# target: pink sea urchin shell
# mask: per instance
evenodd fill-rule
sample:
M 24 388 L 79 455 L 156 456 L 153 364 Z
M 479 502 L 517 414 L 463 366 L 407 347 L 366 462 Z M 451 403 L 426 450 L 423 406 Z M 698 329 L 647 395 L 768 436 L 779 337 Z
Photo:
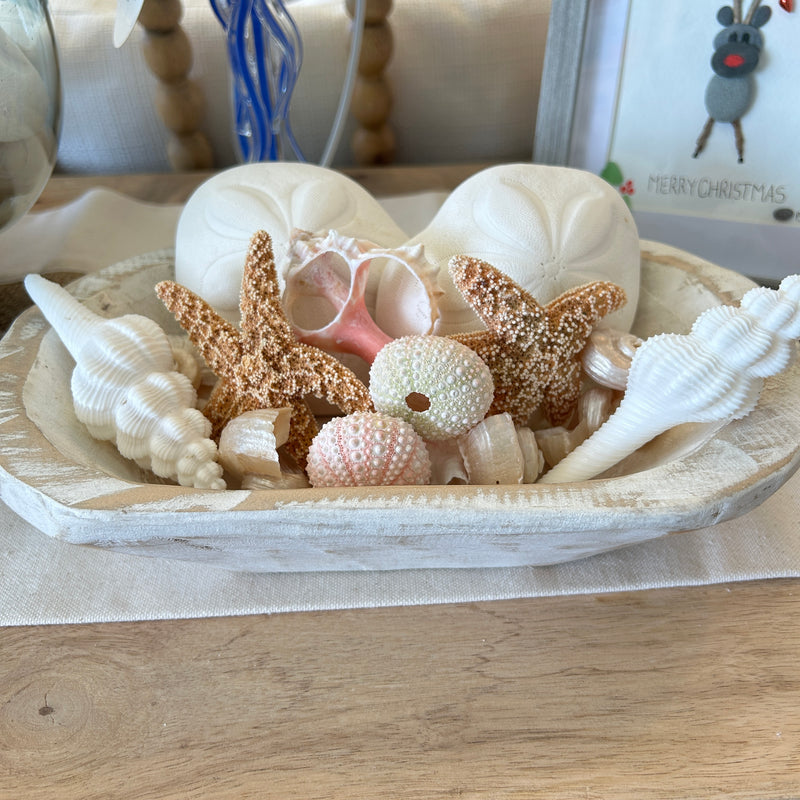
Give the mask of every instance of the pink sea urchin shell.
M 347 416 L 334 418 L 323 426 L 311 444 L 307 465 L 307 475 L 313 487 L 401 485 L 424 485 L 430 482 L 431 464 L 425 443 L 409 424 L 399 419 L 373 412 L 357 412 Z
M 457 436 L 467 431 L 483 419 L 493 399 L 494 387 L 490 371 L 483 360 L 471 349 L 452 339 L 431 335 L 413 335 L 399 338 L 386 345 L 377 355 L 370 371 L 370 393 L 377 411 L 407 420 L 424 439 L 435 441 Z

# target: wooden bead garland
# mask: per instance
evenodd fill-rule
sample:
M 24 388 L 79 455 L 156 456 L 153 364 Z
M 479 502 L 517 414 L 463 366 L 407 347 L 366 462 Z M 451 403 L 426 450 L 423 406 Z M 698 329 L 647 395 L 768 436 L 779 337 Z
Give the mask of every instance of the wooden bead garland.
M 392 105 L 391 87 L 383 71 L 391 59 L 393 48 L 393 39 L 391 27 L 387 19 L 392 7 L 392 0 L 366 0 L 365 26 L 356 80 L 351 101 L 350 113 L 359 124 L 352 138 L 351 145 L 355 160 L 360 165 L 388 164 L 392 162 L 395 152 L 395 140 L 393 132 L 388 123 Z M 346 10 L 351 19 L 355 17 L 355 0 L 346 0 Z
M 171 134 L 167 144 L 167 155 L 173 169 L 179 171 L 213 168 L 213 154 L 209 139 L 199 130 L 205 111 L 205 97 L 198 83 L 187 76 L 192 66 L 192 48 L 188 37 L 180 24 L 183 10 L 181 0 L 145 0 L 138 19 L 146 34 L 143 46 L 143 54 L 149 69 L 159 80 L 155 102 L 158 113 Z

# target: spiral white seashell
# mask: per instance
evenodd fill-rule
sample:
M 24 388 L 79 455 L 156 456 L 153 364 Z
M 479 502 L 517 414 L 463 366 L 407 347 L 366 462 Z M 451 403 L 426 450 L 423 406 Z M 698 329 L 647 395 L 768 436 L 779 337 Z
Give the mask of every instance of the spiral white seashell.
M 634 219 L 618 192 L 604 180 L 588 172 L 568 168 L 522 163 L 489 167 L 466 180 L 452 192 L 429 225 L 410 241 L 424 244 L 428 260 L 440 269 L 440 280 L 444 295 L 440 304 L 441 315 L 434 332 L 448 334 L 481 329 L 481 324 L 452 282 L 445 266 L 452 256 L 462 254 L 486 260 L 513 280 L 544 305 L 570 288 L 598 280 L 608 280 L 624 288 L 629 301 L 623 308 L 603 319 L 601 326 L 628 330 L 632 323 L 639 295 L 640 243 Z
M 425 258 L 423 246 L 382 248 L 370 241 L 347 236 L 332 230 L 323 238 L 300 230 L 293 232 L 289 252 L 289 262 L 285 274 L 284 308 L 299 340 L 334 353 L 352 353 L 371 363 L 379 350 L 391 340 L 405 335 L 430 333 L 438 314 L 437 299 L 441 292 L 437 287 L 435 271 Z M 388 272 L 397 273 L 396 279 L 388 283 L 381 279 Z
M 755 288 L 746 293 L 738 307 L 722 306 L 709 309 L 698 317 L 688 335 L 660 334 L 647 339 L 637 350 L 631 364 L 627 391 L 615 413 L 590 437 L 540 479 L 543 484 L 586 480 L 603 472 L 659 434 L 680 423 L 726 421 L 744 417 L 756 406 L 764 378 L 784 370 L 791 362 L 796 352 L 796 340 L 800 334 L 800 276 L 793 275 L 784 279 L 777 290 Z
M 131 314 L 108 320 L 94 313 L 61 287 L 37 275 L 28 275 L 25 280 L 26 290 L 58 335 L 76 363 L 70 380 L 75 414 L 94 438 L 114 442 L 121 454 L 158 475 L 195 488 L 223 489 L 222 468 L 217 462 L 217 447 L 210 437 L 210 423 L 195 406 L 197 397 L 190 378 L 177 371 L 170 340 L 157 323 L 143 316 Z

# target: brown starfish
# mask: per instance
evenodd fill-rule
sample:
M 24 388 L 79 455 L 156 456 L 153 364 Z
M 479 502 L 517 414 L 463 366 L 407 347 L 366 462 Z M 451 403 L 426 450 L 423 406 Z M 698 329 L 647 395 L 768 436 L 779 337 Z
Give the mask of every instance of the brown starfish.
M 473 257 L 455 256 L 448 263 L 451 277 L 464 298 L 489 330 L 452 336 L 478 353 L 488 365 L 495 383 L 495 397 L 488 414 L 509 412 L 517 424 L 525 424 L 533 411 L 540 407 L 553 425 L 566 423 L 576 406 L 580 394 L 581 368 L 579 356 L 592 330 L 601 317 L 621 307 L 627 301 L 624 290 L 611 282 L 597 281 L 568 290 L 543 307 L 526 291 L 492 265 Z
M 326 399 L 348 413 L 360 410 L 371 410 L 372 404 L 367 389 L 354 373 L 330 355 L 315 347 L 298 342 L 285 316 L 280 299 L 271 240 L 267 232 L 259 231 L 252 237 L 244 268 L 240 301 L 241 331 L 223 318 L 204 300 L 186 288 L 172 281 L 161 282 L 156 287 L 157 294 L 187 332 L 209 366 L 219 378 L 203 411 L 212 424 L 212 437 L 217 439 L 229 420 L 248 410 L 291 406 L 292 413 L 287 451 L 304 467 L 309 446 L 317 431 L 316 421 L 304 398 L 308 393 Z

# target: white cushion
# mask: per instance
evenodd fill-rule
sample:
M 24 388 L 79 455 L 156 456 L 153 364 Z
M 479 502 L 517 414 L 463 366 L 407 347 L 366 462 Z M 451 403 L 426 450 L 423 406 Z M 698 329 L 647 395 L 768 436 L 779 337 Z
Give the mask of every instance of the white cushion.
M 397 140 L 397 163 L 420 163 L 530 159 L 549 8 L 549 0 L 466 0 L 445 3 L 428 0 L 395 0 L 390 19 L 396 45 L 388 71 L 395 98 L 391 121 Z M 152 103 L 156 80 L 144 63 L 141 51 L 143 32 L 139 26 L 119 50 L 112 43 L 116 0 L 49 0 L 59 47 L 64 91 L 64 110 L 58 169 L 76 172 L 134 172 L 170 170 L 165 153 L 167 134 Z M 298 0 L 288 6 L 301 32 L 305 56 L 292 107 L 292 125 L 308 161 L 319 161 L 337 108 L 347 61 L 350 23 L 343 0 Z M 214 148 L 217 167 L 235 163 L 229 95 L 228 66 L 224 36 L 207 0 L 184 0 L 184 25 L 194 48 L 193 76 L 203 87 L 209 107 L 204 126 Z M 348 140 L 355 124 L 350 120 L 333 164 L 340 166 L 353 164 Z

